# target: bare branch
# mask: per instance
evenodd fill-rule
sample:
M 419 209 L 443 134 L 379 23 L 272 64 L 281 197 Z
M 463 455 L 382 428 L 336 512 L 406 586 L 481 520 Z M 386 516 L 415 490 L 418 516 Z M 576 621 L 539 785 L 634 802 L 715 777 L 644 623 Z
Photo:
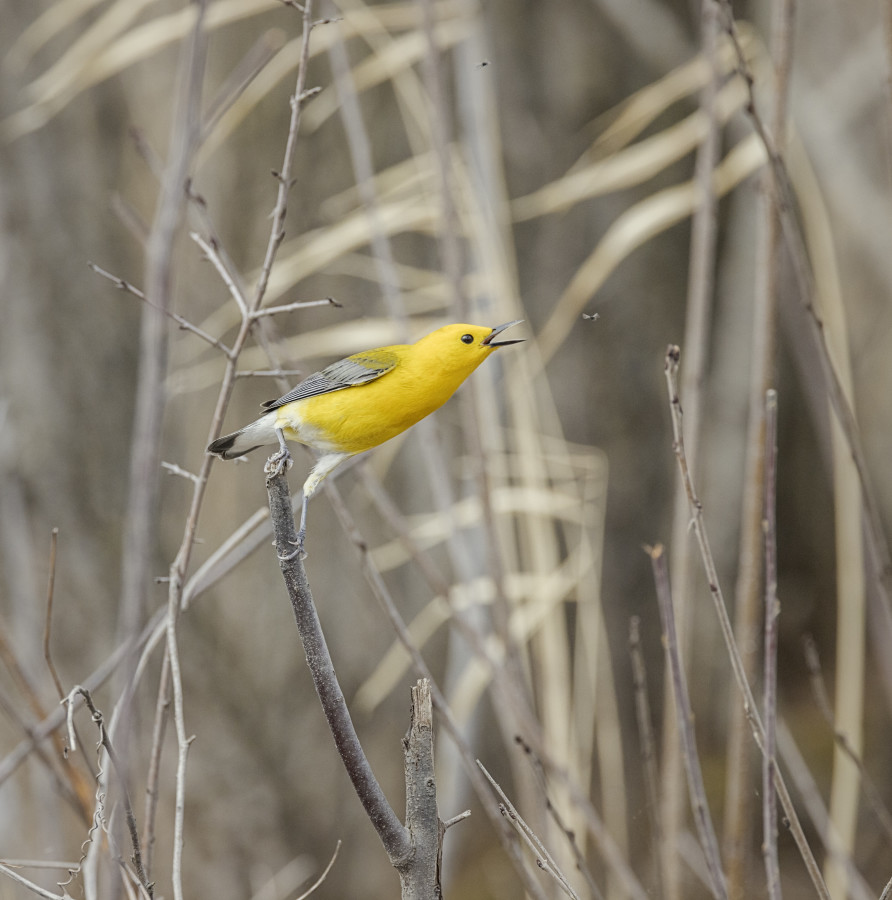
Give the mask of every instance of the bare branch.
M 405 860 L 412 849 L 407 829 L 402 825 L 383 793 L 363 751 L 351 719 L 323 634 L 300 555 L 293 552 L 297 539 L 290 494 L 284 472 L 267 478 L 271 517 L 280 565 L 295 615 L 297 625 L 315 687 L 338 750 L 352 783 L 392 862 L 396 864 Z
M 181 329 L 191 332 L 227 355 L 231 355 L 231 351 L 226 345 L 180 315 L 151 302 L 144 293 L 127 281 L 111 273 L 92 262 L 88 262 L 88 267 L 97 274 L 108 279 L 119 289 L 136 297 L 149 306 L 157 310 L 177 323 Z

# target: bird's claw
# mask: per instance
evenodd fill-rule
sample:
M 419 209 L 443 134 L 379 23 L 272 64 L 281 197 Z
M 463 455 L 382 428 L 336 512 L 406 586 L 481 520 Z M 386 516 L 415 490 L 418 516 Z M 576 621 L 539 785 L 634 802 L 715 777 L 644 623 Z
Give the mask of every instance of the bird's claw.
M 281 474 L 293 465 L 293 459 L 290 452 L 284 447 L 269 457 L 265 466 L 265 473 L 271 476 L 276 476 Z
M 308 556 L 304 548 L 304 543 L 306 531 L 298 532 L 297 541 L 289 541 L 296 549 L 284 555 L 277 554 L 278 559 L 283 562 L 290 561 L 296 558 L 303 560 Z

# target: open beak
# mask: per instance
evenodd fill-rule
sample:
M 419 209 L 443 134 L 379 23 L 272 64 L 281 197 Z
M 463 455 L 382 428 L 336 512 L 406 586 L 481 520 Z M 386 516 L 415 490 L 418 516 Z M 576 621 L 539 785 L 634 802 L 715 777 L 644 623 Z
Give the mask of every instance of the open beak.
M 522 342 L 523 339 L 500 341 L 494 340 L 498 335 L 514 325 L 520 324 L 525 320 L 514 320 L 493 328 L 492 332 L 482 340 L 484 346 L 494 347 L 505 346 Z

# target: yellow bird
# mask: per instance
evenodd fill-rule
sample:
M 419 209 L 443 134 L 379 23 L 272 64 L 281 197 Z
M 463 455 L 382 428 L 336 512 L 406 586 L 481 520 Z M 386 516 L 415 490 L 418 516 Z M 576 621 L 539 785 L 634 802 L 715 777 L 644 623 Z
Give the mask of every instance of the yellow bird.
M 443 405 L 460 385 L 498 347 L 521 342 L 517 340 L 495 341 L 496 336 L 523 320 L 517 320 L 492 328 L 463 324 L 446 325 L 410 345 L 396 345 L 359 352 L 307 377 L 283 397 L 261 404 L 266 411 L 260 418 L 236 432 L 214 440 L 206 450 L 224 459 L 234 459 L 262 446 L 278 442 L 280 449 L 271 459 L 277 471 L 292 463 L 286 440 L 301 442 L 320 454 L 303 487 L 303 501 L 296 554 L 301 551 L 306 533 L 307 504 L 326 476 L 343 461 L 395 437 Z

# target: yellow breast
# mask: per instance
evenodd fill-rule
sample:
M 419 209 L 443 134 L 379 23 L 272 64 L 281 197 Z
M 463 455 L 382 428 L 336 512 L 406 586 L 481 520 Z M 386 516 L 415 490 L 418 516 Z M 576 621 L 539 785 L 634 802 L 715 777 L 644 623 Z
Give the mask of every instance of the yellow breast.
M 423 366 L 410 354 L 391 371 L 372 382 L 293 402 L 277 410 L 277 426 L 284 430 L 286 438 L 299 441 L 321 452 L 359 453 L 379 445 L 404 431 L 443 405 L 477 365 L 465 371 L 446 371 L 437 366 L 435 360 L 426 360 Z

